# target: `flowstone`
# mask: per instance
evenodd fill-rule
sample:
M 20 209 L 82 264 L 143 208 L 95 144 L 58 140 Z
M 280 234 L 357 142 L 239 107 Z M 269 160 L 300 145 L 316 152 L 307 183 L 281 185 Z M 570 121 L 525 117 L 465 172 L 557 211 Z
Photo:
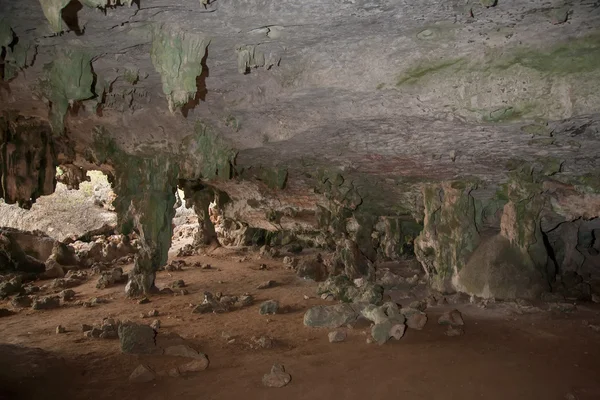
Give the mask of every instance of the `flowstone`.
M 415 254 L 430 278 L 432 286 L 436 289 L 442 291 L 453 291 L 451 280 L 453 276 L 459 272 L 466 263 L 471 253 L 477 246 L 480 240 L 476 225 L 476 212 L 474 198 L 469 194 L 476 186 L 475 184 L 459 182 L 444 182 L 440 186 L 431 184 L 424 187 L 423 194 L 425 212 L 424 223 L 424 229 L 415 241 Z

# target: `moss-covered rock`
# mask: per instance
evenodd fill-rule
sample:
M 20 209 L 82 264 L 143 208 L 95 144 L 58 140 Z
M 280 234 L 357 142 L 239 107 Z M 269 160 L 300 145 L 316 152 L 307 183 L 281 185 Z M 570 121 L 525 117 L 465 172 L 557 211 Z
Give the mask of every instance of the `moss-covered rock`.
M 94 77 L 91 64 L 91 56 L 82 50 L 74 49 L 64 49 L 57 52 L 53 61 L 44 66 L 44 77 L 40 80 L 39 85 L 42 94 L 50 103 L 51 124 L 55 133 L 62 133 L 64 129 L 64 118 L 70 106 L 75 102 L 92 98 L 94 94 L 92 90 L 94 82 Z
M 151 54 L 151 58 L 155 68 L 161 77 L 163 91 L 167 98 L 169 109 L 172 112 L 182 107 L 195 97 L 198 89 L 196 78 L 202 74 L 203 67 L 202 61 L 206 54 L 206 49 L 210 42 L 208 38 L 197 34 L 175 30 L 163 25 L 154 26 Z
M 265 66 L 265 56 L 263 52 L 258 49 L 256 45 L 244 45 L 236 48 L 238 67 L 238 72 L 242 74 L 249 73 L 251 69 Z
M 510 48 L 503 46 L 501 50 L 492 49 L 481 56 L 468 59 L 451 57 L 425 58 L 406 68 L 397 78 L 397 89 L 407 93 L 430 92 L 429 102 L 439 102 L 461 116 L 475 120 L 495 123 L 531 119 L 538 117 L 549 119 L 567 118 L 577 114 L 593 113 L 600 99 L 598 83 L 600 78 L 600 32 L 595 32 L 589 35 L 570 39 L 563 42 L 541 48 L 520 46 Z M 569 106 L 565 108 L 565 100 L 562 93 L 569 91 Z
M 172 220 L 174 216 L 175 193 L 179 168 L 177 161 L 163 154 L 139 155 L 131 155 L 120 149 L 106 130 L 97 129 L 94 139 L 94 147 L 90 154 L 93 163 L 113 165 L 114 171 L 112 183 L 116 197 L 113 202 L 118 218 L 118 226 L 122 233 L 127 234 L 135 228 L 140 236 L 141 248 L 135 257 L 135 265 L 126 287 L 126 294 L 133 296 L 150 293 L 154 288 L 155 271 L 166 263 L 172 235 Z
M 466 263 L 470 255 L 479 243 L 480 238 L 476 225 L 476 212 L 474 199 L 469 193 L 477 186 L 470 182 L 446 182 L 441 185 L 424 185 L 423 194 L 425 209 L 424 229 L 415 241 L 415 254 L 430 277 L 432 285 L 438 290 L 447 291 L 453 290 L 451 282 L 452 277 L 459 272 Z
M 4 199 L 6 203 L 11 204 L 17 203 L 24 208 L 30 208 L 37 198 L 43 195 L 48 195 L 54 192 L 56 181 L 55 176 L 57 163 L 55 145 L 49 125 L 34 118 L 13 117 L 6 114 L 0 118 L 0 198 Z
M 195 126 L 195 132 L 184 138 L 180 146 L 180 167 L 183 176 L 190 179 L 217 180 L 227 180 L 232 178 L 234 174 L 234 168 L 237 152 L 222 139 L 210 126 L 198 121 Z

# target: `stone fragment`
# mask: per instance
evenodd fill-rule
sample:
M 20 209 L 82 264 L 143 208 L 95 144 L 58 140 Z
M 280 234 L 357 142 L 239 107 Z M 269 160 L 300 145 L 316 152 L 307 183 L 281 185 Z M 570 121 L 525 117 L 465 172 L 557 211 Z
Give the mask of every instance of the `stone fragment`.
M 151 326 L 136 324 L 131 322 L 127 322 L 120 325 L 118 329 L 118 334 L 120 341 L 121 350 L 123 353 L 138 354 L 150 354 L 156 352 L 158 349 L 155 342 L 156 332 Z
M 121 267 L 117 267 L 110 271 L 102 271 L 99 279 L 97 283 L 96 288 L 101 289 L 107 288 L 116 284 L 127 283 L 128 276 L 123 273 L 123 269 Z
M 438 324 L 443 325 L 459 326 L 463 326 L 464 324 L 464 320 L 463 322 L 462 314 L 457 310 L 456 309 L 443 313 L 438 320 Z
M 208 360 L 205 355 L 203 358 L 195 359 L 187 363 L 183 364 L 178 367 L 179 373 L 196 372 L 201 371 L 207 369 L 209 365 L 209 360 Z
M 554 303 L 550 304 L 549 309 L 553 311 L 556 311 L 566 313 L 574 312 L 578 309 L 575 305 L 575 304 L 563 302 L 564 303 Z
M 261 336 L 258 338 L 252 337 L 252 339 L 251 339 L 257 346 L 258 347 L 265 349 L 269 349 L 273 347 L 274 347 L 274 341 L 270 338 L 266 336 Z
M 419 311 L 425 311 L 427 307 L 427 302 L 425 301 L 414 301 L 410 303 L 409 307 L 412 308 L 413 308 Z
M 68 301 L 72 300 L 75 296 L 76 292 L 70 289 L 65 289 L 59 293 L 59 297 L 64 301 Z
M 241 304 L 239 305 L 243 307 L 252 306 L 250 305 L 254 304 L 254 297 L 248 294 L 243 294 L 245 295 L 240 296 L 238 300 L 238 302 Z
M 34 300 L 30 297 L 32 296 L 24 295 L 18 295 L 14 297 L 13 297 L 11 301 L 11 305 L 16 308 L 26 308 L 31 306 L 33 301 Z
M 264 302 L 260 305 L 259 312 L 260 315 L 276 314 L 279 309 L 279 302 L 276 300 L 269 300 Z
M 195 251 L 192 245 L 188 244 L 187 244 L 180 248 L 177 253 L 177 257 L 187 257 L 191 256 L 195 254 Z
M 138 301 L 138 305 L 139 303 L 140 305 L 150 303 L 150 300 L 146 297 L 144 297 Z
M 359 315 L 351 305 L 347 304 L 339 304 L 335 305 L 327 306 L 322 305 L 313 307 L 306 311 L 304 318 L 304 326 L 315 327 L 337 328 L 356 321 Z
M 161 324 L 160 320 L 156 319 L 150 324 L 150 327 L 156 331 L 160 330 Z
M 0 308 L 0 318 L 2 317 L 6 317 L 10 316 L 14 314 L 14 312 L 5 308 Z
M 456 326 L 448 325 L 447 332 L 446 330 L 445 335 L 452 337 L 455 336 L 459 336 L 464 334 L 464 330 L 462 326 Z
M 276 282 L 272 280 L 268 280 L 268 281 L 262 283 L 257 286 L 257 289 L 265 289 L 270 288 L 274 286 L 275 286 Z
M 291 269 L 295 268 L 297 264 L 297 260 L 294 258 L 289 256 L 285 256 L 283 259 L 284 268 L 285 267 Z
M 371 327 L 371 335 L 373 339 L 377 344 L 382 345 L 388 341 L 391 336 L 391 331 L 394 326 L 392 322 L 388 320 L 384 320 L 383 322 L 377 323 Z
M 32 309 L 36 310 L 49 309 L 59 308 L 60 306 L 60 300 L 58 296 L 45 296 L 47 297 L 43 297 L 35 299 L 32 304 Z
M 155 380 L 156 376 L 153 370 L 149 367 L 145 365 L 140 364 L 132 373 L 129 377 L 129 381 L 132 383 L 147 383 Z
M 185 287 L 186 285 L 184 281 L 184 280 L 179 279 L 181 280 L 179 280 L 172 282 L 171 287 L 171 288 L 176 289 Z
M 336 330 L 328 333 L 328 338 L 330 343 L 333 343 L 342 342 L 346 339 L 347 335 L 346 332 L 340 330 Z
M 596 303 L 600 303 L 600 295 L 593 293 L 595 294 L 592 294 L 591 298 L 592 302 Z
M 8 281 L 2 282 L 0 284 L 0 299 L 2 299 L 12 295 L 20 293 L 22 290 L 20 279 L 15 278 Z
M 66 332 L 66 330 L 62 325 L 58 325 L 56 328 L 56 334 L 61 334 Z
M 291 380 L 291 375 L 285 372 L 283 365 L 278 364 L 274 364 L 271 369 L 270 373 L 264 375 L 262 381 L 263 385 L 267 387 L 279 388 L 287 385 Z
M 413 313 L 407 317 L 406 324 L 410 329 L 421 330 L 422 330 L 425 325 L 426 324 L 428 319 L 426 314 L 424 313 Z
M 213 312 L 213 308 L 210 304 L 204 303 L 198 305 L 193 308 L 192 313 L 204 314 Z
M 322 256 L 318 253 L 316 256 L 312 256 L 304 258 L 299 262 L 296 270 L 296 274 L 301 278 L 313 280 L 317 282 L 324 281 L 328 275 L 328 271 L 327 267 L 323 262 Z
M 174 345 L 167 347 L 164 351 L 164 355 L 171 356 L 180 357 L 184 357 L 198 359 L 203 359 L 207 357 L 204 354 L 200 353 L 194 349 L 189 346 L 184 344 Z
M 400 340 L 403 336 L 406 330 L 406 325 L 404 324 L 395 324 L 390 328 L 389 335 L 390 337 L 395 339 L 396 340 Z

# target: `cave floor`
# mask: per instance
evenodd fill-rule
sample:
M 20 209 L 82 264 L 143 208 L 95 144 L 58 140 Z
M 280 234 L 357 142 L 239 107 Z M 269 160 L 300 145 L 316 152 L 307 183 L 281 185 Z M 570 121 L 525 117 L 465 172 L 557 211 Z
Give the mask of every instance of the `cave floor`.
M 189 267 L 183 271 L 158 273 L 157 286 L 163 287 L 178 279 L 186 281 L 189 296 L 156 295 L 150 303 L 141 305 L 124 297 L 123 285 L 100 290 L 95 288 L 95 278 L 75 288 L 78 300 L 99 297 L 111 299 L 109 303 L 87 308 L 73 305 L 47 311 L 26 310 L 0 320 L 0 399 L 243 399 L 388 399 L 546 399 L 600 399 L 600 335 L 587 325 L 600 323 L 600 306 L 592 304 L 580 305 L 575 313 L 549 312 L 521 313 L 510 305 L 482 309 L 472 304 L 448 305 L 427 309 L 429 320 L 423 331 L 409 330 L 399 342 L 393 340 L 382 346 L 366 343 L 368 323 L 349 329 L 345 343 L 328 343 L 327 331 L 303 327 L 303 312 L 310 306 L 330 303 L 315 296 L 315 283 L 299 279 L 278 260 L 261 260 L 249 253 L 247 261 L 239 262 L 242 255 L 221 248 L 210 256 L 196 256 L 185 259 L 189 263 L 199 260 L 214 267 L 208 270 Z M 118 340 L 84 339 L 80 324 L 99 324 L 104 316 L 150 323 L 153 319 L 142 319 L 139 314 L 158 309 L 161 326 L 159 335 L 177 334 L 208 356 L 211 363 L 207 370 L 182 377 L 161 377 L 148 384 L 130 384 L 128 377 L 135 367 L 144 362 L 159 372 L 172 366 L 161 356 L 139 356 L 120 353 Z M 223 314 L 191 314 L 190 303 L 200 304 L 205 290 L 235 295 L 249 292 L 255 296 L 255 305 Z M 437 318 L 445 309 L 458 308 L 465 318 L 465 334 L 457 337 L 445 336 L 445 327 L 437 325 Z M 292 376 L 291 384 L 279 389 L 262 387 L 261 379 L 274 363 L 281 363 Z M 257 312 L 260 301 L 278 299 L 285 313 L 263 317 Z M 272 349 L 251 348 L 251 337 L 271 336 L 277 343 Z M 274 279 L 279 285 L 265 290 L 256 290 L 256 285 Z M 69 331 L 61 335 L 54 332 L 59 323 Z M 259 270 L 260 263 L 267 263 L 267 269 Z M 236 340 L 229 344 L 227 335 Z

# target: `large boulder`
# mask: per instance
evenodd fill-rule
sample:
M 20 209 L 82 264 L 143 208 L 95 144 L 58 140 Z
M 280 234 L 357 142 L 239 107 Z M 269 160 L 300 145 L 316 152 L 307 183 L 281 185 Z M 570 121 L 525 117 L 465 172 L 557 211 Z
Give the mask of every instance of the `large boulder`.
M 317 327 L 336 328 L 356 321 L 359 316 L 358 312 L 349 304 L 339 304 L 335 305 L 331 305 L 327 306 L 323 305 L 310 308 L 304 315 L 304 326 Z
M 485 298 L 509 299 L 522 298 L 532 299 L 537 297 L 543 292 L 549 289 L 548 282 L 525 251 L 514 245 L 506 238 L 501 235 L 496 235 L 483 242 L 474 252 L 466 266 L 461 270 L 455 282 L 458 289 L 464 292 Z

